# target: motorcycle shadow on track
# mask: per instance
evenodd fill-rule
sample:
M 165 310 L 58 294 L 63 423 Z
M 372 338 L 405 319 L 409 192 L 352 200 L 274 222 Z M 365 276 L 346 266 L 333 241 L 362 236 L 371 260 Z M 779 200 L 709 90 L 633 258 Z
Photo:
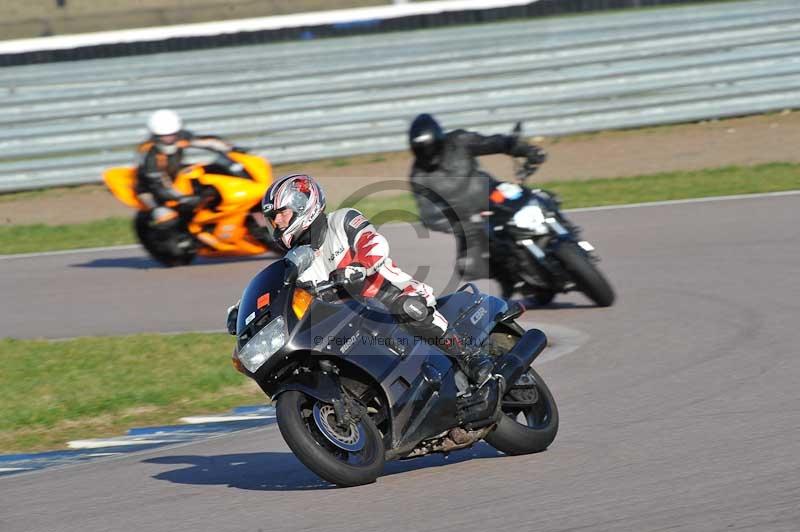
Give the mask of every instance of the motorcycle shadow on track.
M 591 302 L 582 303 L 564 302 L 558 301 L 560 302 L 552 302 L 542 305 L 532 305 L 527 309 L 530 311 L 549 311 L 569 309 L 591 309 L 602 308 Z
M 181 484 L 198 485 L 226 485 L 233 488 L 251 490 L 274 491 L 300 491 L 330 489 L 337 487 L 321 479 L 309 470 L 290 452 L 265 452 L 261 453 L 234 454 L 211 456 L 185 455 L 169 456 L 144 460 L 144 464 L 186 464 L 187 466 L 153 475 L 155 479 Z M 411 460 L 387 462 L 383 476 L 406 473 L 420 469 L 446 466 L 475 459 L 496 458 L 504 455 L 487 444 L 481 443 L 469 449 L 451 454 L 446 458 L 441 455 L 431 455 Z
M 166 268 L 153 259 L 143 256 L 137 256 L 135 257 L 99 258 L 88 262 L 72 264 L 69 267 L 78 268 L 117 268 L 143 270 L 153 269 L 162 270 Z M 206 258 L 202 257 L 197 259 L 193 263 L 181 268 L 192 268 L 224 264 L 257 261 L 274 260 L 278 258 L 278 255 L 270 253 L 263 255 L 219 258 Z

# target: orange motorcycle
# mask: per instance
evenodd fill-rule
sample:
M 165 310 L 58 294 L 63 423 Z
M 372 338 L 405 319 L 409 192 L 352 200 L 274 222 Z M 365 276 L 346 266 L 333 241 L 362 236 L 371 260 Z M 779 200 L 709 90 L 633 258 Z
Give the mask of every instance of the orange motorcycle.
M 122 203 L 138 210 L 135 220 L 135 230 L 142 245 L 155 260 L 168 267 L 189 264 L 197 255 L 213 257 L 255 255 L 264 253 L 272 247 L 261 210 L 261 201 L 272 180 L 272 168 L 267 160 L 256 155 L 231 151 L 217 156 L 212 162 L 185 165 L 177 175 L 172 187 L 182 195 L 192 195 L 200 198 L 200 202 L 187 210 L 180 202 L 168 202 L 165 206 L 171 209 L 170 220 L 154 222 L 151 211 L 138 198 L 135 190 L 136 167 L 115 167 L 104 172 L 103 178 L 110 191 Z

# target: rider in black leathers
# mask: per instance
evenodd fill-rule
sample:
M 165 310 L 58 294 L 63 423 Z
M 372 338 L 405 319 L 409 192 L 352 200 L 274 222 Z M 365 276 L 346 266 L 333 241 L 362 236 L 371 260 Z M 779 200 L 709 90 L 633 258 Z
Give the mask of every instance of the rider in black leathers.
M 538 166 L 546 160 L 546 154 L 541 148 L 527 143 L 515 136 L 503 135 L 486 136 L 460 128 L 446 133 L 430 114 L 421 114 L 413 121 L 409 130 L 409 143 L 415 157 L 410 176 L 411 184 L 423 224 L 432 231 L 451 232 L 456 235 L 458 247 L 458 271 L 466 279 L 490 278 L 489 240 L 484 221 L 480 213 L 489 209 L 489 196 L 500 182 L 480 168 L 476 157 L 493 154 L 505 154 L 515 157 L 525 157 L 529 166 Z

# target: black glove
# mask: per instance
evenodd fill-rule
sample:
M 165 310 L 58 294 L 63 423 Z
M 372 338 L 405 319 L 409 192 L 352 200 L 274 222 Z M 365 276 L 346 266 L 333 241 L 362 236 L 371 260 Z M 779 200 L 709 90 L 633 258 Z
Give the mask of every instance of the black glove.
M 202 202 L 203 198 L 198 195 L 184 195 L 186 196 L 181 196 L 178 200 L 179 207 L 191 208 L 195 208 Z
M 181 197 L 177 200 L 178 202 L 177 209 L 182 217 L 187 218 L 191 217 L 194 212 L 203 200 L 202 196 L 194 195 L 186 195 Z
M 366 268 L 357 264 L 353 264 L 333 271 L 330 275 L 329 279 L 349 292 L 360 292 L 366 277 Z
M 531 166 L 536 166 L 541 164 L 545 162 L 547 158 L 546 152 L 542 149 L 534 145 L 530 145 L 527 152 L 526 157 L 527 160 L 526 163 Z

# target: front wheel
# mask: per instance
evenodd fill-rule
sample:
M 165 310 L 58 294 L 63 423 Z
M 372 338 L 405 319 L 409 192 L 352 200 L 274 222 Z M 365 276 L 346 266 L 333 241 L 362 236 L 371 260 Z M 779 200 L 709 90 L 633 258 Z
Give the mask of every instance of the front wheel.
M 602 274 L 589 259 L 588 255 L 574 242 L 564 242 L 555 250 L 554 254 L 573 279 L 580 290 L 599 306 L 604 307 L 611 306 L 615 299 L 615 294 L 610 284 Z
M 352 423 L 346 428 L 337 424 L 333 407 L 297 391 L 290 390 L 278 395 L 276 415 L 280 431 L 288 446 L 303 464 L 323 479 L 339 486 L 346 487 L 373 483 L 382 472 L 385 458 L 381 434 L 371 419 L 365 415 L 356 423 Z
M 156 261 L 167 267 L 187 265 L 193 261 L 197 253 L 197 246 L 192 236 L 188 232 L 181 230 L 176 221 L 175 225 L 169 226 L 170 222 L 164 223 L 165 228 L 152 225 L 149 212 L 141 211 L 137 215 L 134 224 L 135 230 L 141 244 Z
M 535 370 L 529 368 L 503 397 L 502 408 L 503 414 L 495 429 L 486 436 L 485 440 L 496 449 L 506 454 L 513 455 L 529 454 L 545 450 L 554 440 L 558 430 L 559 420 L 558 411 L 552 394 L 544 381 Z

